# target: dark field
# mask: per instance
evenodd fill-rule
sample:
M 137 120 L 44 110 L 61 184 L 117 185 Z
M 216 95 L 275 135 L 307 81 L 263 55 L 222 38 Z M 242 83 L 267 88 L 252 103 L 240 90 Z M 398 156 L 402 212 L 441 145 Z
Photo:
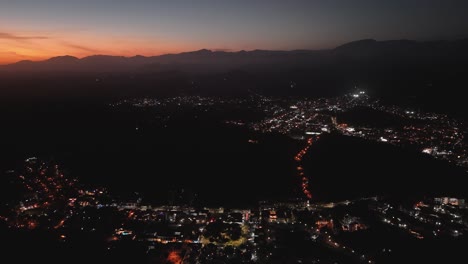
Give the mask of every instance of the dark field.
M 263 135 L 250 131 L 247 127 L 224 124 L 226 120 L 257 120 L 262 114 L 244 107 L 228 106 L 201 109 L 181 108 L 164 110 L 127 108 L 123 107 L 116 109 L 103 104 L 97 105 L 51 104 L 39 107 L 35 105 L 17 110 L 3 113 L 1 119 L 3 126 L 1 144 L 2 170 L 11 169 L 20 164 L 23 159 L 33 156 L 59 161 L 70 176 L 78 177 L 82 182 L 91 186 L 108 187 L 112 193 L 123 198 L 135 198 L 141 195 L 147 203 L 162 204 L 170 202 L 234 207 L 255 205 L 261 199 L 285 199 L 300 195 L 300 183 L 295 173 L 294 154 L 305 144 L 282 135 Z M 347 137 L 330 135 L 323 137 L 315 143 L 304 161 L 306 174 L 310 178 L 312 193 L 315 200 L 334 200 L 386 194 L 406 197 L 437 194 L 450 195 L 466 194 L 459 183 L 466 176 L 465 172 L 446 163 L 409 150 Z M 249 139 L 258 140 L 257 144 L 249 143 Z

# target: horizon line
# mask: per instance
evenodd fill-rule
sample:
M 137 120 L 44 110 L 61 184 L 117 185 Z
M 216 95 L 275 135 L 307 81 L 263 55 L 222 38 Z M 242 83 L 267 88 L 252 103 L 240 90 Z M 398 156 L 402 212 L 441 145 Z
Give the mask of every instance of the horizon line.
M 252 49 L 248 50 L 246 49 L 234 50 L 228 49 L 224 50 L 220 49 L 208 49 L 204 48 L 195 50 L 182 51 L 177 53 L 165 53 L 150 55 L 145 55 L 137 54 L 129 56 L 122 55 L 102 54 L 98 54 L 100 53 L 84 56 L 77 56 L 69 54 L 59 55 L 37 60 L 31 60 L 27 59 L 23 60 L 19 60 L 14 62 L 3 64 L 0 63 L 0 66 L 4 66 L 13 65 L 17 63 L 24 62 L 42 62 L 50 60 L 55 58 L 66 57 L 71 57 L 75 58 L 79 60 L 90 57 L 98 56 L 115 57 L 129 58 L 140 57 L 148 58 L 155 57 L 170 55 L 178 55 L 186 53 L 193 53 L 203 51 L 207 51 L 215 53 L 215 52 L 222 53 L 229 53 L 250 52 L 259 51 L 282 52 L 307 51 L 323 51 L 335 49 L 336 48 L 312 49 L 283 49 L 285 50 L 279 49 Z
M 16 64 L 22 62 L 44 62 L 50 60 L 54 58 L 67 57 L 73 57 L 79 60 L 90 57 L 96 56 L 119 57 L 125 58 L 142 57 L 148 58 L 155 57 L 170 55 L 178 55 L 186 53 L 191 53 L 203 51 L 216 52 L 232 53 L 261 51 L 280 52 L 308 51 L 323 51 L 332 50 L 347 44 L 363 41 L 385 42 L 392 41 L 408 41 L 421 43 L 428 42 L 436 42 L 447 41 L 451 42 L 453 41 L 468 40 L 468 38 L 446 39 L 421 40 L 407 39 L 394 39 L 378 40 L 374 38 L 365 38 L 363 39 L 359 39 L 343 43 L 334 47 L 317 49 L 258 49 L 260 48 L 252 49 L 215 49 L 203 48 L 195 50 L 191 50 L 174 53 L 165 53 L 149 55 L 145 55 L 137 54 L 129 56 L 124 55 L 98 54 L 100 53 L 84 56 L 77 56 L 69 54 L 59 55 L 46 58 L 42 58 L 37 60 L 26 59 L 8 63 L 0 63 L 0 66 L 7 66 Z

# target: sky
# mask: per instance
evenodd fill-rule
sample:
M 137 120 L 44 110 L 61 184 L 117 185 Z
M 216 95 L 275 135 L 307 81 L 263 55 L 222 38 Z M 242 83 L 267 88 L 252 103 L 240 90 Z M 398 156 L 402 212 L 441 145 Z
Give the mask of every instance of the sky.
M 329 49 L 350 41 L 369 38 L 380 40 L 397 39 L 429 40 L 463 38 L 468 37 L 468 1 L 463 0 L 282 0 L 14 0 L 0 0 L 0 65 L 23 60 L 43 60 L 54 56 L 69 55 L 80 57 L 98 54 L 120 55 L 125 56 L 144 55 L 148 56 L 204 49 L 233 51 L 259 49 L 282 50 L 307 49 Z

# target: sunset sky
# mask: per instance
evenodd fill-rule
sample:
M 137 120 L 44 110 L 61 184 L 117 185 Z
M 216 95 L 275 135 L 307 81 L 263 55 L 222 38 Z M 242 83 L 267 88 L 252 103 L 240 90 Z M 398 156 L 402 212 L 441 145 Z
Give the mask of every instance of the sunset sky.
M 372 38 L 380 40 L 391 39 L 409 39 L 422 40 L 464 38 L 468 36 L 468 0 L 400 0 L 384 1 L 362 0 L 344 1 L 330 0 L 205 0 L 125 0 L 0 0 L 0 64 L 12 63 L 20 60 L 40 60 L 64 54 L 82 57 L 94 54 L 105 54 L 130 56 L 139 55 L 155 55 L 196 50 L 204 48 L 215 50 L 232 50 L 273 49 L 278 50 L 331 48 L 346 42 L 366 38 Z

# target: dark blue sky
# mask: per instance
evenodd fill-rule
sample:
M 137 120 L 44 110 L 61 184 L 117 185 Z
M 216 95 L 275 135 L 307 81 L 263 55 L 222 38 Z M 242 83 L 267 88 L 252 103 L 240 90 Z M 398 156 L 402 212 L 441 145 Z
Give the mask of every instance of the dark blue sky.
M 156 54 L 205 48 L 234 50 L 247 49 L 314 49 L 331 48 L 346 42 L 366 38 L 374 38 L 379 40 L 394 39 L 408 39 L 423 40 L 468 37 L 468 1 L 456 0 L 295 0 L 120 0 L 0 0 L 0 56 L 14 53 L 19 56 L 40 57 L 58 53 L 66 53 L 82 56 L 92 53 L 102 53 L 127 55 L 138 54 Z

